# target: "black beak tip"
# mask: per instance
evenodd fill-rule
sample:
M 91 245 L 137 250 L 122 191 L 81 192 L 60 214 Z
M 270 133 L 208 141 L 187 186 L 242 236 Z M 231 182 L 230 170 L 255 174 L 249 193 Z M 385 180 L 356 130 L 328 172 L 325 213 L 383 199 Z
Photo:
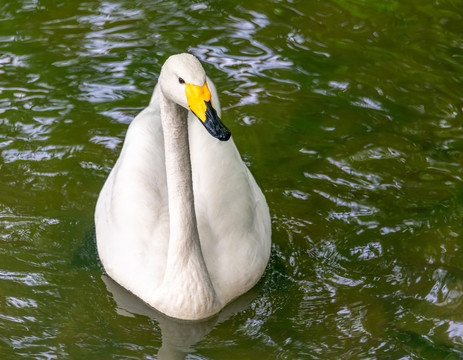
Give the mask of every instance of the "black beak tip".
M 231 138 L 231 134 L 230 130 L 221 123 L 214 123 L 211 121 L 206 121 L 205 124 L 204 124 L 207 130 L 212 136 L 221 141 L 227 141 Z
M 207 130 L 212 136 L 221 141 L 227 141 L 231 138 L 231 133 L 229 129 L 222 123 L 215 109 L 214 109 L 210 102 L 206 102 L 207 109 L 206 112 L 206 121 L 203 123 Z
M 229 140 L 231 136 L 231 133 L 226 127 L 223 132 L 217 137 L 220 141 L 227 141 Z

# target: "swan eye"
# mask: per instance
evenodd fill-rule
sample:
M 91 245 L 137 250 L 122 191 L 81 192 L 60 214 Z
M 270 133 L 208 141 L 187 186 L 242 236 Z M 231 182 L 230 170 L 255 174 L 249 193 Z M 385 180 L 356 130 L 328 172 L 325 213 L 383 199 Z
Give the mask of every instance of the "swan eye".
M 180 84 L 184 84 L 186 82 L 180 77 L 179 76 L 178 80 Z

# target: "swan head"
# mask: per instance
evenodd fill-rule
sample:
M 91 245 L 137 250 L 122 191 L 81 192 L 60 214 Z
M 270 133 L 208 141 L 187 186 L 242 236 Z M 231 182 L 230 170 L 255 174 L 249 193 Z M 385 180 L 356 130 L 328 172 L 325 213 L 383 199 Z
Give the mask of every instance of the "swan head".
M 162 67 L 159 79 L 159 85 L 162 92 L 165 97 L 192 112 L 201 122 L 212 136 L 222 141 L 228 140 L 232 136 L 230 132 L 221 121 L 212 103 L 211 94 L 206 81 L 206 74 L 201 64 L 197 58 L 190 54 L 185 53 L 170 56 L 166 61 Z

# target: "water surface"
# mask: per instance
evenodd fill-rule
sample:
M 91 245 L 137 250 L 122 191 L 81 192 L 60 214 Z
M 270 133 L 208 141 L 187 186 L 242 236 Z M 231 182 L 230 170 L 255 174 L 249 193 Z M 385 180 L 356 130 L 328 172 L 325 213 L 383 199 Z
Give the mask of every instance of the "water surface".
M 150 359 L 174 356 L 195 359 L 457 359 L 463 357 L 463 1 L 421 1 L 416 0 L 240 1 L 17 0 L 0 3 L 0 352 L 3 359 Z M 230 129 L 242 155 L 267 197 L 272 216 L 273 244 L 271 260 L 263 282 L 253 292 L 210 321 L 194 326 L 168 321 L 120 289 L 105 276 L 95 251 L 93 213 L 98 193 L 117 158 L 130 120 L 148 103 L 162 63 L 169 55 L 185 51 L 196 54 L 217 86 L 224 111 L 223 120 Z

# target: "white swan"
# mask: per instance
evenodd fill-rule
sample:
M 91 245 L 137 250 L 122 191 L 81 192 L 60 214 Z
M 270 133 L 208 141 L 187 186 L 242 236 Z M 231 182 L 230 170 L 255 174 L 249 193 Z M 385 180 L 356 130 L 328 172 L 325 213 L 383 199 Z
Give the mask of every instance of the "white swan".
M 269 260 L 271 243 L 271 228 L 269 210 L 263 194 L 243 162 L 227 128 L 220 121 L 220 106 L 215 87 L 196 58 L 189 54 L 172 55 L 164 64 L 150 103 L 133 121 L 129 127 L 120 156 L 101 190 L 96 207 L 95 217 L 98 252 L 107 273 L 115 280 L 147 303 L 168 316 L 189 320 L 203 319 L 217 313 L 230 301 L 249 290 L 261 277 Z

